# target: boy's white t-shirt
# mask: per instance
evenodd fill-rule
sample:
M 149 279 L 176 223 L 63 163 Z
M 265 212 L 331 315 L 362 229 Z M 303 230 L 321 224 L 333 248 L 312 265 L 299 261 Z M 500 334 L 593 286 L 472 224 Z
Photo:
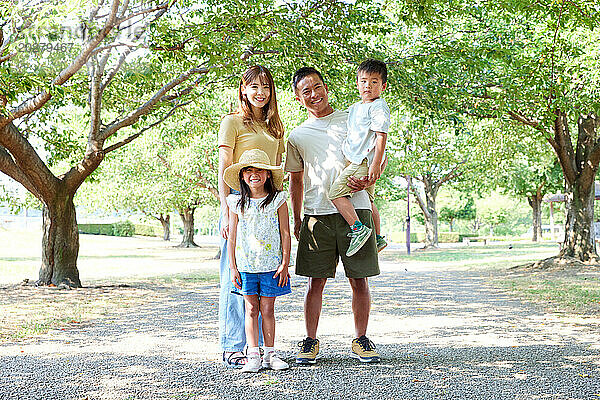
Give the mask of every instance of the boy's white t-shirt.
M 237 268 L 239 272 L 258 273 L 276 271 L 282 262 L 281 239 L 279 225 L 278 210 L 288 197 L 288 193 L 283 191 L 278 193 L 272 201 L 264 209 L 260 206 L 264 199 L 250 199 L 248 206 L 242 213 L 238 205 L 241 195 L 237 194 L 231 194 L 226 198 L 230 210 L 238 215 L 235 254 Z
M 347 134 L 347 121 L 348 113 L 344 111 L 334 111 L 333 113 L 321 118 L 310 117 L 291 132 L 288 138 L 285 166 L 285 172 L 298 172 L 303 171 L 304 195 L 304 215 L 324 215 L 340 213 L 328 198 L 330 187 L 345 167 L 345 159 L 341 149 Z M 364 190 L 355 193 L 350 199 L 356 209 L 371 209 L 369 198 Z
M 348 119 L 348 133 L 343 145 L 342 150 L 345 157 L 351 162 L 355 164 L 361 164 L 366 157 L 370 166 L 373 160 L 376 141 L 376 136 L 375 132 L 381 132 L 388 133 L 391 119 L 389 107 L 383 98 L 379 98 L 369 103 L 358 102 L 352 105 L 348 110 L 349 114 Z

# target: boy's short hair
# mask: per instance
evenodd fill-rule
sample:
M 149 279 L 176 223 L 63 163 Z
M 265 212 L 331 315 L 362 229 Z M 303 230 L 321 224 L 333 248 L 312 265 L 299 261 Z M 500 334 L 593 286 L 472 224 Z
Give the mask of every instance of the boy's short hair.
M 312 67 L 301 67 L 303 68 L 298 69 L 295 73 L 292 80 L 292 85 L 294 92 L 296 91 L 298 83 L 303 79 L 310 75 L 314 74 L 318 76 L 321 81 L 325 84 L 323 77 L 319 71 Z
M 387 82 L 387 67 L 385 63 L 379 60 L 373 59 L 367 59 L 360 64 L 357 71 L 357 77 L 361 72 L 370 74 L 375 73 L 379 74 L 384 84 Z

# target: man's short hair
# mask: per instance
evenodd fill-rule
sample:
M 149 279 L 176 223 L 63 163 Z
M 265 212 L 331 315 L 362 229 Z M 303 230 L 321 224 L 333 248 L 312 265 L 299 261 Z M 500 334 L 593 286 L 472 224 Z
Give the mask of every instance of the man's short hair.
M 361 72 L 370 74 L 375 73 L 379 74 L 384 84 L 387 82 L 387 67 L 385 63 L 379 60 L 373 59 L 367 59 L 360 64 L 357 71 L 357 77 Z
M 293 77 L 292 84 L 294 92 L 296 91 L 298 83 L 303 79 L 310 75 L 314 74 L 318 76 L 321 81 L 325 84 L 323 77 L 319 71 L 312 67 L 302 67 L 296 71 Z

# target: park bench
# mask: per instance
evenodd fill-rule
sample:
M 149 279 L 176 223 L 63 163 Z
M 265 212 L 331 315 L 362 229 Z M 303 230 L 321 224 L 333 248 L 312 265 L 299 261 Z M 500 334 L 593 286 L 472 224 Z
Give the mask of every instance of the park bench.
M 474 242 L 483 241 L 484 245 L 487 245 L 489 239 L 486 237 L 464 237 L 462 242 L 469 246 L 470 242 Z

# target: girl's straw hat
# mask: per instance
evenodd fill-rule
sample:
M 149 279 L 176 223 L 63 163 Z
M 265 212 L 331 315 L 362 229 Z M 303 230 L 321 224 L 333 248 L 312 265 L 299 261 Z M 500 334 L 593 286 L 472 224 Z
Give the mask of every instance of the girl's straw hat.
M 281 189 L 283 181 L 284 174 L 281 166 L 277 166 L 271 165 L 268 155 L 263 151 L 259 149 L 252 149 L 244 152 L 240 157 L 239 161 L 225 169 L 223 177 L 228 186 L 235 190 L 240 191 L 239 173 L 242 169 L 250 166 L 261 169 L 270 170 L 272 173 L 274 184 L 277 189 Z

